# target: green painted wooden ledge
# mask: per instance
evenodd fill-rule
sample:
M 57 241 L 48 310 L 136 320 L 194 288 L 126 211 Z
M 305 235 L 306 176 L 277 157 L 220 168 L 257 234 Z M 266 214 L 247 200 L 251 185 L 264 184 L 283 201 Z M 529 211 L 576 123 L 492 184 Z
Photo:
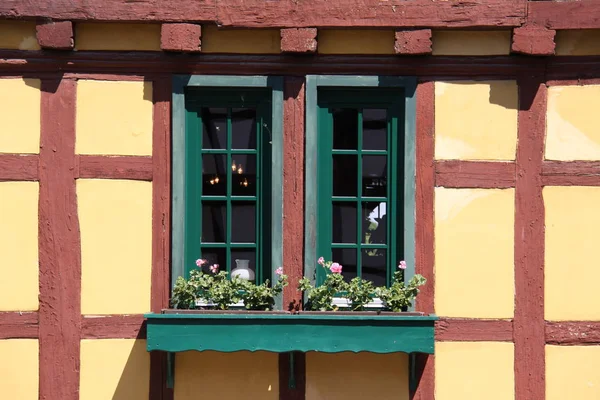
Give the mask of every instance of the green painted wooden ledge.
M 280 353 L 298 351 L 302 352 L 313 351 L 332 353 L 349 351 L 354 352 L 392 353 L 397 352 L 434 354 L 434 323 L 438 318 L 434 315 L 427 316 L 394 314 L 368 315 L 338 315 L 334 313 L 312 314 L 274 314 L 266 313 L 230 314 L 225 313 L 197 314 L 188 313 L 180 314 L 146 314 L 147 324 L 147 351 L 163 351 L 171 353 L 194 350 L 199 351 L 210 350 L 224 352 L 247 351 L 267 351 Z

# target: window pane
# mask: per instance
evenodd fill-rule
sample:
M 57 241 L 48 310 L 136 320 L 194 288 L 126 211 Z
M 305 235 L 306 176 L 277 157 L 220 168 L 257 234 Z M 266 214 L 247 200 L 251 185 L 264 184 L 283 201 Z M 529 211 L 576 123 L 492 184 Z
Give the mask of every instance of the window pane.
M 333 196 L 357 196 L 357 156 L 353 155 L 333 155 Z
M 208 202 L 204 201 L 202 205 L 202 243 L 226 243 L 226 202 Z
M 355 203 L 347 202 L 334 202 L 332 212 L 332 237 L 333 243 L 356 243 L 357 237 L 357 207 Z
M 332 249 L 332 260 L 342 265 L 342 272 L 345 281 L 349 281 L 353 278 L 357 276 L 357 266 L 356 249 Z
M 386 244 L 387 232 L 387 220 L 386 209 L 387 204 L 384 202 L 362 202 L 362 242 L 368 244 Z
M 386 251 L 382 249 L 362 249 L 362 277 L 363 279 L 372 281 L 376 286 L 382 286 L 386 285 L 386 268 L 387 264 Z
M 233 201 L 231 205 L 232 214 L 231 241 L 235 243 L 256 243 L 256 207 L 254 202 L 237 202 Z
M 202 161 L 203 169 L 202 174 L 203 178 L 202 187 L 202 194 L 206 196 L 211 195 L 226 195 L 227 187 L 227 175 L 226 162 L 227 158 L 226 155 L 206 154 L 202 154 Z
M 354 109 L 332 109 L 333 121 L 333 149 L 347 149 L 356 150 L 358 141 L 358 110 Z
M 362 174 L 363 186 L 363 196 L 372 197 L 387 197 L 387 156 L 363 156 L 363 170 Z
M 210 273 L 209 267 L 214 264 L 219 264 L 219 271 L 226 271 L 226 249 L 208 248 L 202 248 L 202 258 L 207 260 L 207 262 L 202 268 L 203 272 Z
M 237 196 L 254 196 L 256 193 L 257 175 L 256 155 L 244 155 L 236 154 L 232 156 L 232 165 L 230 166 L 232 174 L 232 195 Z
M 255 281 L 256 277 L 256 253 L 254 249 L 236 249 L 231 251 L 231 271 L 232 269 L 231 278 L 239 274 L 240 278 L 249 277 L 251 281 Z
M 202 149 L 225 149 L 227 146 L 226 140 L 227 136 L 227 108 L 202 108 L 201 114 L 203 134 L 202 145 Z
M 363 150 L 387 150 L 387 111 L 384 109 L 363 109 Z
M 232 149 L 256 149 L 256 109 L 240 108 L 234 108 L 232 111 Z

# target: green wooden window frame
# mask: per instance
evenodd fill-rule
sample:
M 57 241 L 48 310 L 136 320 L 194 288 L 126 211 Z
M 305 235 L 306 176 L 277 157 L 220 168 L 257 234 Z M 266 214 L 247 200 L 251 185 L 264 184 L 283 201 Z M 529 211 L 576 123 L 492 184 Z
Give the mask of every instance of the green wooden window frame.
M 358 251 L 369 248 L 385 248 L 387 261 L 386 283 L 390 283 L 395 268 L 399 259 L 405 259 L 408 266 L 404 274 L 405 280 L 411 279 L 415 272 L 415 96 L 416 82 L 415 78 L 372 76 L 313 76 L 307 76 L 306 91 L 306 181 L 305 204 L 306 208 L 305 223 L 305 275 L 320 284 L 325 275 L 321 268 L 316 269 L 318 256 L 331 257 L 333 248 L 352 248 Z M 332 201 L 347 201 L 357 203 L 357 223 L 362 220 L 361 197 L 360 188 L 354 197 L 334 197 L 332 193 L 332 156 L 337 154 L 357 155 L 359 169 L 362 155 L 383 155 L 387 156 L 387 196 L 380 198 L 369 198 L 369 200 L 386 201 L 388 208 L 387 245 L 363 245 L 358 237 L 355 244 L 334 244 L 332 240 Z M 362 108 L 386 108 L 388 117 L 387 150 L 361 150 L 361 129 L 359 124 L 358 139 L 359 147 L 355 150 L 333 150 L 331 107 L 339 108 L 350 107 L 357 109 L 360 122 Z M 357 272 L 360 276 L 360 253 L 357 253 Z M 358 173 L 357 184 L 361 186 L 362 173 Z M 361 229 L 357 228 L 357 235 L 361 236 Z
M 172 283 L 180 276 L 186 276 L 195 266 L 194 261 L 202 256 L 203 249 L 225 251 L 226 263 L 221 269 L 231 271 L 233 261 L 230 250 L 250 250 L 255 252 L 256 278 L 257 283 L 273 278 L 275 269 L 282 265 L 282 211 L 283 107 L 282 78 L 278 77 L 253 76 L 249 77 L 204 75 L 200 76 L 174 76 L 173 89 L 172 188 Z M 254 107 L 257 111 L 256 119 L 257 149 L 233 149 L 231 143 L 231 118 L 232 108 Z M 209 108 L 226 108 L 226 146 L 222 149 L 210 149 L 202 147 L 202 110 Z M 232 172 L 229 167 L 237 156 L 242 157 L 256 157 L 256 190 L 254 196 L 240 196 L 233 192 Z M 225 205 L 226 228 L 225 239 L 216 243 L 202 241 L 201 234 L 202 205 L 209 204 Z M 255 241 L 251 243 L 232 242 L 232 204 L 242 204 L 255 204 Z M 219 195 L 202 193 L 202 158 L 219 156 L 226 160 L 226 193 Z M 282 308 L 282 298 L 276 300 L 276 308 Z

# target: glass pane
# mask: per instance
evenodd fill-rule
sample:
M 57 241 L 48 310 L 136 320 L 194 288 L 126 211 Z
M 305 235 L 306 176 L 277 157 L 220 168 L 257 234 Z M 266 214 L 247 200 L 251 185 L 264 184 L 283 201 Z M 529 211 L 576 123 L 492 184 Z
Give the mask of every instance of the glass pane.
M 332 109 L 333 123 L 333 149 L 347 149 L 356 150 L 358 141 L 358 110 L 354 109 Z
M 357 196 L 357 156 L 353 155 L 333 155 L 333 196 Z
M 256 149 L 256 109 L 238 108 L 234 108 L 232 111 L 232 149 Z
M 202 108 L 201 113 L 203 134 L 202 143 L 202 149 L 223 149 L 227 148 L 226 138 L 227 139 L 227 108 Z
M 253 196 L 256 194 L 257 174 L 256 155 L 244 155 L 236 154 L 232 156 L 232 165 L 230 166 L 232 174 L 232 195 L 237 196 Z
M 363 109 L 363 150 L 387 150 L 387 110 L 383 109 Z
M 345 281 L 349 281 L 353 278 L 357 276 L 357 266 L 356 249 L 332 249 L 332 260 L 342 265 L 342 272 Z
M 254 202 L 237 202 L 233 201 L 231 205 L 232 214 L 231 241 L 235 243 L 256 243 L 256 207 Z
M 387 197 L 387 156 L 363 156 L 363 171 L 362 175 L 363 185 L 363 196 L 370 197 Z
M 362 231 L 361 235 L 362 239 L 362 243 L 369 244 L 387 244 L 387 227 L 386 202 L 377 203 L 379 202 L 362 202 Z
M 238 276 L 243 279 L 246 279 L 251 281 L 255 281 L 256 277 L 256 253 L 254 249 L 236 249 L 231 251 L 231 277 Z
M 206 196 L 213 195 L 226 195 L 227 191 L 227 175 L 226 162 L 227 158 L 226 155 L 208 154 L 203 154 L 202 159 L 203 171 L 202 194 Z
M 332 212 L 332 239 L 333 243 L 356 243 L 357 237 L 357 207 L 355 203 L 347 202 L 334 202 Z
M 377 286 L 382 286 L 386 285 L 386 267 L 387 265 L 386 250 L 382 249 L 362 249 L 362 278 L 373 282 Z
M 208 248 L 202 248 L 202 258 L 207 260 L 207 264 L 203 265 L 202 270 L 207 273 L 210 273 L 209 267 L 214 264 L 219 264 L 219 271 L 226 271 L 226 249 Z
M 202 243 L 226 243 L 226 202 L 209 202 L 205 201 L 202 205 Z

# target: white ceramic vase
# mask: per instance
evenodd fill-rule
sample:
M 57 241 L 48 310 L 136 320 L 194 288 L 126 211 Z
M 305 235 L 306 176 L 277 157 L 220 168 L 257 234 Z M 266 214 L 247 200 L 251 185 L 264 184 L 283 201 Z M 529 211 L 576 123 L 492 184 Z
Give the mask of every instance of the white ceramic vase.
M 249 267 L 249 260 L 245 259 L 236 259 L 236 268 L 231 271 L 231 278 L 237 277 L 243 280 L 253 281 L 255 277 L 255 273 Z

